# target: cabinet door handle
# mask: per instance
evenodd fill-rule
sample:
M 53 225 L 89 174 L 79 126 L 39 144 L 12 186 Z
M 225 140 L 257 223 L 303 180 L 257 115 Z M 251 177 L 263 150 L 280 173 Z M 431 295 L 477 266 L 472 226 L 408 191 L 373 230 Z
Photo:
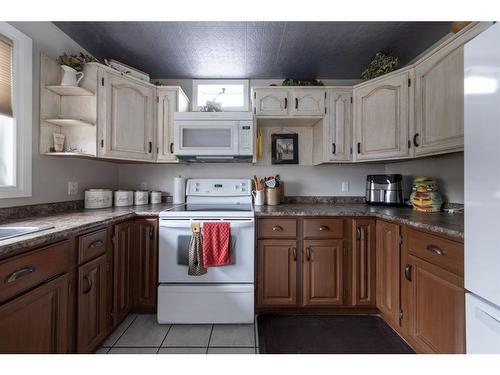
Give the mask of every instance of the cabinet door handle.
M 102 240 L 96 240 L 92 242 L 91 242 L 88 247 L 90 249 L 100 246 L 104 245 Z
M 417 141 L 418 136 L 419 138 L 419 133 L 415 133 L 413 139 L 413 143 L 415 147 L 419 147 L 419 143 Z
M 173 148 L 174 144 L 172 141 L 170 144 L 170 153 L 173 154 L 174 153 Z
M 291 247 L 290 250 L 292 251 L 293 259 L 296 263 L 297 259 L 296 247 L 295 249 L 295 247 Z
M 428 246 L 427 244 L 426 250 L 430 251 L 440 256 L 443 256 L 444 254 L 443 250 L 439 247 L 435 245 L 429 244 Z
M 404 271 L 405 277 L 407 280 L 411 282 L 412 280 L 411 274 L 412 272 L 412 265 L 408 264 L 407 264 Z
M 23 277 L 33 273 L 36 271 L 36 267 L 32 266 L 27 266 L 19 269 L 13 272 L 5 278 L 5 283 L 11 283 Z
M 283 229 L 284 228 L 279 225 L 276 225 L 272 227 L 272 230 L 275 231 L 282 231 Z
M 298 98 L 295 98 L 295 109 L 298 109 Z
M 153 234 L 154 232 L 153 227 L 149 226 L 148 229 L 148 236 L 151 241 L 153 238 Z
M 360 154 L 361 152 L 361 142 L 358 142 L 357 145 L 357 153 Z
M 151 153 L 152 151 L 152 143 L 150 140 L 149 145 L 149 151 L 147 152 Z
M 334 143 L 332 143 L 332 154 L 336 154 L 336 144 Z
M 89 275 L 85 275 L 83 278 L 84 282 L 86 285 L 83 290 L 83 294 L 87 294 L 91 291 L 93 284 L 92 280 L 87 276 Z
M 306 259 L 309 263 L 311 259 L 311 256 L 312 252 L 311 247 L 307 247 L 306 250 Z
M 321 225 L 323 226 L 320 226 L 319 230 L 322 231 L 328 231 L 331 229 L 327 226 L 325 225 Z
M 284 99 L 284 109 L 287 109 L 288 103 L 288 101 L 286 97 Z

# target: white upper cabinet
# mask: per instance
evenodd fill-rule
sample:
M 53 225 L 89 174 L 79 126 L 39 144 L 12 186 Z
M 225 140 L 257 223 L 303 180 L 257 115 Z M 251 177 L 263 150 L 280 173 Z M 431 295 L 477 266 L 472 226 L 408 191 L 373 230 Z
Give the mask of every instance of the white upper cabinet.
M 254 104 L 254 113 L 258 116 L 284 116 L 288 115 L 289 99 L 289 94 L 287 89 L 256 89 L 253 96 Z
M 391 74 L 389 77 L 377 79 L 371 82 L 360 84 L 354 88 L 354 154 L 356 160 L 377 160 L 401 158 L 408 157 L 409 153 L 408 143 L 409 125 L 409 118 L 413 97 L 410 90 L 411 71 L 406 71 Z
M 438 51 L 415 67 L 415 132 L 412 136 L 415 156 L 419 156 L 463 150 L 464 140 L 463 110 L 464 94 L 463 47 L 448 46 Z
M 155 161 L 154 116 L 155 87 L 149 84 L 139 82 L 123 76 L 119 73 L 101 69 L 99 78 L 100 84 L 98 89 L 99 103 L 99 112 L 98 116 L 99 134 L 98 157 L 133 160 Z
M 172 87 L 159 87 L 157 90 L 157 146 L 157 162 L 178 162 L 178 160 L 173 153 L 174 147 L 174 112 L 181 112 L 188 111 L 189 102 L 185 94 L 180 88 Z
M 325 137 L 326 144 L 323 148 L 326 150 L 325 161 L 347 161 L 351 160 L 352 134 L 352 89 L 332 89 L 327 91 L 327 117 L 325 123 L 326 132 Z
M 325 112 L 325 90 L 319 89 L 312 89 L 294 89 L 291 91 L 292 97 L 293 95 L 292 105 L 290 109 L 290 114 L 294 116 L 323 116 Z

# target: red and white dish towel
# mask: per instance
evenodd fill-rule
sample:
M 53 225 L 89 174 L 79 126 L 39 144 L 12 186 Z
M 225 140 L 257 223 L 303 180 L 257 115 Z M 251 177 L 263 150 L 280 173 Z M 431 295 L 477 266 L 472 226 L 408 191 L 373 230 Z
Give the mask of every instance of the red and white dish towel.
M 230 224 L 226 222 L 204 222 L 203 227 L 203 265 L 206 267 L 221 266 L 226 265 L 231 263 L 231 243 Z

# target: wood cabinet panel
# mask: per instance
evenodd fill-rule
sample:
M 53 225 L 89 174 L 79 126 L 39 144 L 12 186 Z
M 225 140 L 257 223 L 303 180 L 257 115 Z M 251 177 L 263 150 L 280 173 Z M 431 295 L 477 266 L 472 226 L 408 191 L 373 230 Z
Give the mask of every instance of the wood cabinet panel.
M 377 306 L 380 311 L 382 316 L 391 326 L 396 327 L 400 325 L 399 311 L 400 307 L 400 227 L 398 224 L 377 220 L 376 227 L 376 284 L 377 296 L 376 298 Z
M 344 219 L 319 218 L 317 219 L 303 219 L 303 236 L 305 239 L 314 238 L 320 239 L 335 238 L 344 238 Z
M 79 236 L 78 241 L 78 259 L 79 265 L 102 254 L 106 252 L 107 248 L 107 229 L 105 228 L 100 230 L 89 233 Z
M 325 160 L 332 161 L 346 161 L 351 160 L 352 156 L 351 150 L 352 146 L 352 110 L 353 106 L 352 101 L 352 90 L 328 90 L 327 95 L 327 115 L 324 124 L 327 124 L 327 133 L 325 139 L 327 143 L 325 148 L 326 152 Z
M 49 245 L 36 250 L 2 262 L 0 264 L 0 302 L 4 301 L 33 287 L 53 277 L 69 271 L 71 255 L 68 239 L 55 244 Z
M 297 219 L 268 218 L 267 218 L 265 219 L 259 219 L 257 225 L 257 232 L 259 238 L 295 238 L 297 233 Z
M 100 99 L 98 120 L 100 129 L 101 143 L 98 148 L 98 156 L 132 160 L 153 161 L 155 157 L 154 120 L 155 88 L 127 78 L 118 73 L 101 70 L 100 75 L 99 95 Z
M 383 79 L 378 79 L 370 83 L 354 89 L 354 125 L 355 141 L 354 145 L 356 160 L 372 160 L 398 158 L 403 158 L 409 155 L 408 143 L 409 121 L 410 106 L 411 102 L 409 86 L 410 73 L 406 71 Z
M 376 275 L 375 222 L 373 219 L 352 219 L 352 226 L 353 231 L 352 236 L 352 262 L 353 266 L 352 271 L 352 304 L 355 306 L 370 306 L 376 304 Z
M 295 306 L 297 303 L 297 245 L 295 240 L 284 240 L 258 240 L 258 255 L 257 302 L 258 306 Z
M 68 351 L 67 332 L 68 278 L 65 274 L 28 292 L 5 304 L 0 306 L 0 353 L 11 353 L 16 354 L 27 353 L 64 353 Z
M 464 252 L 463 243 L 449 240 L 445 238 L 427 233 L 408 228 L 408 252 L 418 257 L 428 261 L 460 276 L 463 276 L 464 272 Z
M 113 245 L 114 243 L 113 253 L 113 326 L 120 322 L 130 311 L 132 304 L 132 296 L 130 279 L 131 277 L 131 255 L 133 243 L 133 221 L 127 221 L 114 225 Z
M 464 139 L 464 61 L 463 46 L 458 47 L 453 43 L 438 51 L 415 67 L 415 132 L 413 136 L 416 156 L 428 155 L 446 152 L 463 151 Z
M 465 295 L 462 278 L 430 263 L 409 255 L 406 274 L 406 285 L 409 296 L 410 338 L 420 351 L 430 353 L 465 353 Z
M 101 256 L 80 266 L 78 270 L 78 292 L 77 339 L 77 353 L 91 353 L 96 350 L 107 334 L 107 255 L 101 255 Z
M 302 294 L 302 305 L 307 306 L 341 305 L 344 301 L 343 264 L 343 240 L 305 240 L 303 243 L 303 255 L 302 267 L 303 271 Z
M 134 241 L 135 243 L 133 255 L 133 270 L 132 274 L 134 310 L 147 311 L 154 312 L 156 307 L 156 301 L 158 278 L 158 219 L 154 218 L 141 218 L 135 220 L 135 230 Z
M 292 92 L 293 99 L 290 113 L 294 116 L 323 116 L 325 112 L 325 91 L 321 89 L 293 89 Z
M 254 113 L 258 116 L 281 116 L 288 115 L 289 111 L 289 94 L 287 89 L 259 89 L 254 91 Z

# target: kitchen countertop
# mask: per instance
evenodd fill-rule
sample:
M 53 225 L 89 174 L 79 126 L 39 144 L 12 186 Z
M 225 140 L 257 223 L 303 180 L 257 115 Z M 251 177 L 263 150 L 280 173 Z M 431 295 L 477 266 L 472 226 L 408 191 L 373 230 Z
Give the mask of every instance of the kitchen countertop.
M 76 230 L 80 231 L 102 225 L 106 225 L 136 217 L 154 217 L 159 215 L 159 212 L 175 207 L 175 204 L 167 203 L 123 207 L 117 207 L 102 209 L 89 209 L 75 210 L 53 215 L 36 217 L 30 219 L 16 220 L 2 223 L 2 226 L 37 226 L 47 224 L 52 224 L 54 228 L 38 232 L 10 238 L 4 240 L 0 240 L 0 260 L 23 252 L 27 248 L 31 248 L 67 238 L 72 232 Z
M 0 240 L 0 260 L 23 252 L 28 248 L 32 248 L 67 238 L 75 230 L 81 231 L 102 225 L 106 225 L 136 217 L 157 217 L 161 211 L 175 207 L 175 204 L 167 203 L 160 204 L 87 210 L 76 210 L 58 214 L 1 223 L 6 226 L 37 226 L 47 224 L 52 224 L 54 228 L 35 233 L 28 234 L 3 240 Z M 464 214 L 432 213 L 421 213 L 406 207 L 390 207 L 372 206 L 364 204 L 339 204 L 317 203 L 309 204 L 299 203 L 297 204 L 284 204 L 277 206 L 255 206 L 255 217 L 297 216 L 370 216 L 384 219 L 456 238 L 463 241 L 464 233 Z
M 452 214 L 443 212 L 430 213 L 418 212 L 409 207 L 397 207 L 375 206 L 363 204 L 324 204 L 320 203 L 310 204 L 283 204 L 276 206 L 255 206 L 255 217 L 295 216 L 369 216 L 383 219 L 448 236 L 463 241 L 464 237 L 464 215 L 459 213 Z

